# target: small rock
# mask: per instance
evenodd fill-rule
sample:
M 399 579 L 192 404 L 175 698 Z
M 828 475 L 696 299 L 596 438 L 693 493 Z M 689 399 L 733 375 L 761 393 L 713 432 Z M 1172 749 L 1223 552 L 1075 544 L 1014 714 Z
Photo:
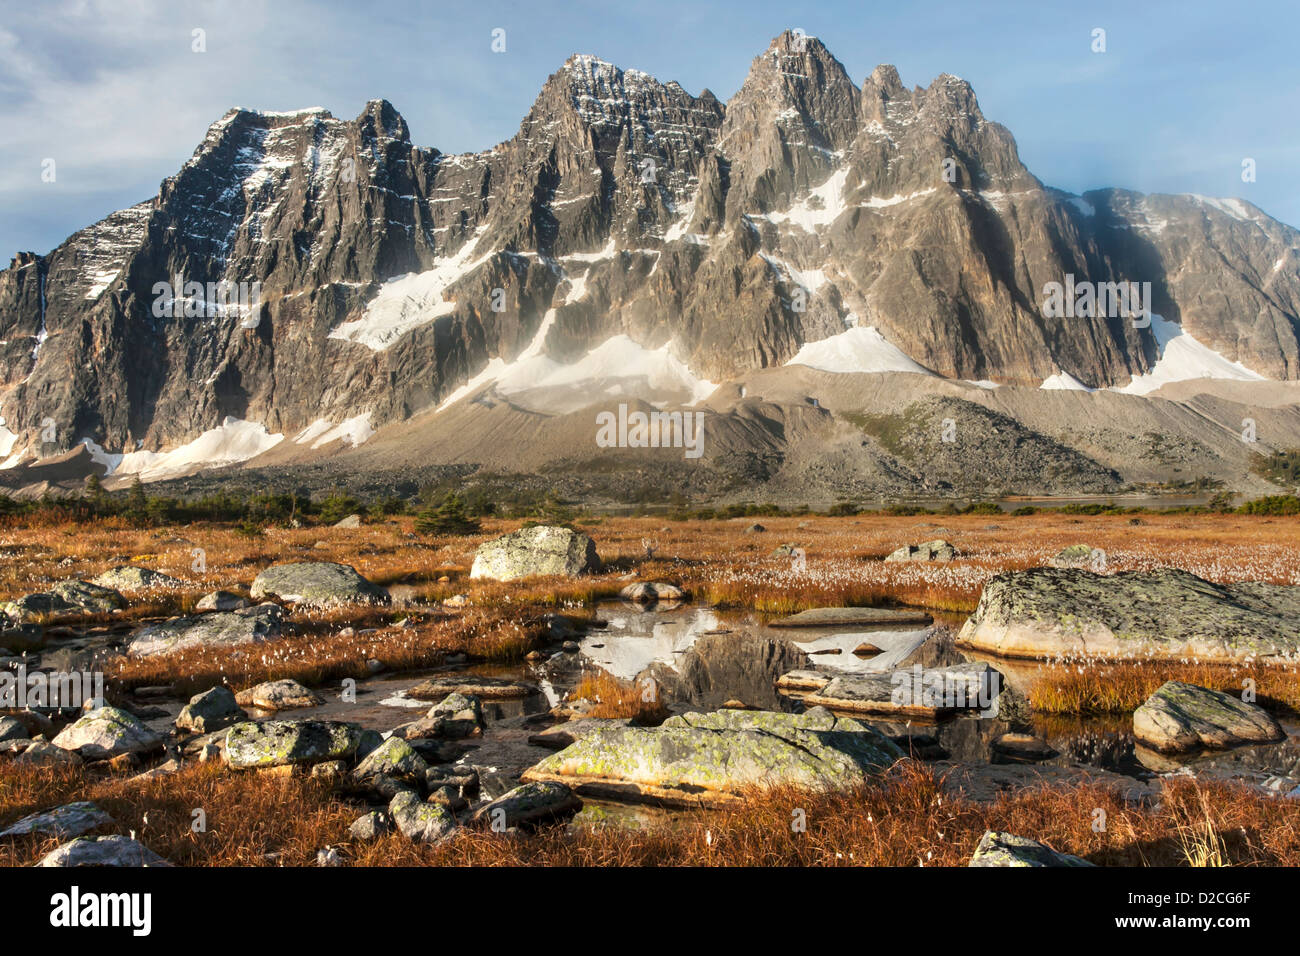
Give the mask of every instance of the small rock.
M 175 725 L 179 730 L 200 734 L 206 734 L 226 728 L 247 718 L 247 714 L 238 706 L 235 696 L 229 689 L 223 686 L 217 686 L 192 697 L 176 718 Z
M 987 831 L 976 848 L 968 865 L 972 867 L 1090 867 L 1095 865 L 1076 856 L 1057 852 L 1034 840 L 1003 832 Z
M 382 811 L 372 811 L 356 819 L 349 828 L 349 832 L 353 839 L 366 842 L 373 841 L 393 831 L 393 823 L 388 814 Z
M 324 698 L 292 679 L 282 679 L 262 683 L 239 692 L 235 699 L 240 706 L 251 707 L 267 711 L 275 711 L 319 706 L 324 704 Z
M 524 784 L 478 808 L 470 817 L 470 824 L 487 826 L 498 832 L 517 826 L 531 826 L 543 823 L 563 822 L 576 814 L 583 806 L 582 801 L 569 786 L 555 781 Z
M 445 807 L 421 801 L 413 792 L 405 791 L 395 795 L 389 804 L 388 812 L 399 831 L 411 841 L 423 843 L 435 843 L 447 837 L 455 828 L 455 817 Z
M 205 595 L 195 604 L 195 610 L 201 612 L 217 611 L 219 612 L 236 610 L 250 607 L 251 603 L 248 599 L 236 593 L 225 590 L 216 590 Z
M 110 706 L 104 706 L 91 711 L 60 732 L 53 740 L 54 745 L 65 750 L 77 752 L 83 759 L 96 760 L 110 759 L 127 753 L 146 753 L 162 748 L 163 738 L 126 711 Z
M 110 835 L 97 837 L 79 837 L 57 848 L 45 856 L 37 865 L 41 867 L 70 867 L 93 866 L 128 867 L 166 867 L 172 865 L 137 841 L 121 835 Z

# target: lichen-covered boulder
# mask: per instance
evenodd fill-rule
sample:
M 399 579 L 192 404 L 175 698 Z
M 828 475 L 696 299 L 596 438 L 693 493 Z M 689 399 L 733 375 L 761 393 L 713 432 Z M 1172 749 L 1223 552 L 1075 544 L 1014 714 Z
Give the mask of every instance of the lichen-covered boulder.
M 127 647 L 127 653 L 132 656 L 143 657 L 179 651 L 195 647 L 226 647 L 260 643 L 279 638 L 284 611 L 277 605 L 269 602 L 252 607 L 233 611 L 210 613 L 181 617 L 137 629 L 132 635 Z
M 977 608 L 957 636 L 960 645 L 1012 657 L 1087 657 L 1109 659 L 1235 661 L 1253 657 L 1264 662 L 1292 660 L 1300 651 L 1300 587 L 1249 582 L 1217 585 L 1178 568 L 1102 575 L 1081 569 L 1036 568 L 997 574 L 985 585 Z
M 388 806 L 388 815 L 401 833 L 413 842 L 434 843 L 446 838 L 456 827 L 455 818 L 449 810 L 441 805 L 421 801 L 417 795 L 408 791 L 401 791 L 394 796 Z
M 236 696 L 237 703 L 244 707 L 253 707 L 261 710 L 275 711 L 319 706 L 324 704 L 324 698 L 295 680 L 286 678 L 278 680 L 265 682 L 239 692 Z
M 132 566 L 118 566 L 91 579 L 92 584 L 120 591 L 137 591 L 180 588 L 185 586 L 185 582 L 166 574 L 147 568 Z
M 511 533 L 480 545 L 471 568 L 470 578 L 488 578 L 505 581 L 540 575 L 561 575 L 570 576 L 600 571 L 600 563 L 594 542 L 586 535 L 568 528 L 553 526 L 534 526 Z
M 113 818 L 92 802 L 83 801 L 64 805 L 47 811 L 31 814 L 19 820 L 0 832 L 0 839 L 34 834 L 65 839 L 76 837 L 102 826 L 114 823 Z
M 330 562 L 298 562 L 272 565 L 257 575 L 250 588 L 250 597 L 256 601 L 274 598 L 286 602 L 308 606 L 319 607 L 347 604 L 389 604 L 391 599 L 386 591 L 365 579 L 352 566 Z
M 1087 568 L 1099 572 L 1105 570 L 1107 562 L 1107 556 L 1105 551 L 1086 544 L 1074 544 L 1064 548 L 1055 555 L 1049 562 L 1050 566 L 1058 568 Z
M 1286 735 L 1279 723 L 1263 709 L 1234 696 L 1183 682 L 1168 681 L 1135 710 L 1133 717 L 1134 736 L 1142 743 L 1161 752 L 1181 752 L 1206 748 L 1225 748 L 1247 743 L 1271 742 L 1283 739 Z
M 350 758 L 356 753 L 362 737 L 362 729 L 354 723 L 320 720 L 271 720 L 262 722 L 245 722 L 233 725 L 227 733 L 224 760 L 233 769 L 249 769 L 300 764 L 310 764 Z
M 548 781 L 524 784 L 479 807 L 470 817 L 470 823 L 491 828 L 499 832 L 515 826 L 533 826 L 544 823 L 564 822 L 581 810 L 583 803 L 570 787 L 561 783 Z
M 127 604 L 122 595 L 114 589 L 78 580 L 70 580 L 57 583 L 47 591 L 33 594 L 0 604 L 0 613 L 16 623 L 23 623 L 46 617 L 54 618 L 73 615 L 107 613 L 124 608 Z
M 1003 832 L 987 831 L 980 841 L 969 862 L 969 867 L 1091 867 L 1095 865 L 1076 856 L 1057 852 L 1037 841 Z
M 957 555 L 956 549 L 944 539 L 936 539 L 913 546 L 909 545 L 903 546 L 890 553 L 884 560 L 888 562 L 948 562 L 953 560 Z
M 37 865 L 41 867 L 80 867 L 85 866 L 106 867 L 170 867 L 170 863 L 134 839 L 119 835 L 95 837 L 79 837 L 51 851 Z
M 74 752 L 86 760 L 104 760 L 130 753 L 147 753 L 159 749 L 163 742 L 162 736 L 145 725 L 130 713 L 111 706 L 103 706 L 87 713 L 61 731 L 52 741 L 55 747 Z
M 581 795 L 630 798 L 681 806 L 720 805 L 737 801 L 748 787 L 786 785 L 825 790 L 850 786 L 904 757 L 897 745 L 866 724 L 836 716 L 824 708 L 814 708 L 802 714 L 732 710 L 674 716 L 656 728 L 626 727 L 593 728 L 567 747 L 524 772 L 521 781 L 566 783 Z
M 226 590 L 217 590 L 204 595 L 195 605 L 195 610 L 199 612 L 222 611 L 230 611 L 249 607 L 251 603 L 248 599 L 234 592 Z
M 198 734 L 208 734 L 247 719 L 247 715 L 238 705 L 234 694 L 225 686 L 217 686 L 192 697 L 186 706 L 182 709 L 175 722 L 176 729 Z

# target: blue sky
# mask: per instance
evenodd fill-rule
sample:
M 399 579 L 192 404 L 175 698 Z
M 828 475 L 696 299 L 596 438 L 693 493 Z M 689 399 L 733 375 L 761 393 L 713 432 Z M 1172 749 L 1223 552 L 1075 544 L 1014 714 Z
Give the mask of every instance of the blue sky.
M 728 99 L 742 83 L 751 62 L 780 30 L 796 27 L 821 38 L 858 84 L 880 62 L 894 63 L 907 85 L 926 85 L 942 71 L 970 80 L 986 115 L 1012 129 L 1027 167 L 1046 183 L 1075 192 L 1111 184 L 1149 192 L 1186 192 L 1246 198 L 1281 220 L 1300 226 L 1300 5 L 1293 0 L 1220 2 L 1061 2 L 1057 0 L 791 3 L 660 0 L 641 2 L 345 2 L 96 0 L 0 1 L 0 268 L 18 249 L 48 252 L 74 230 L 148 196 L 190 156 L 209 125 L 233 105 L 275 110 L 321 105 L 340 117 L 354 117 L 370 98 L 387 97 L 404 116 L 417 143 L 450 152 L 484 149 L 512 135 L 545 79 L 573 52 L 584 52 Z M 1257 160 L 1257 182 L 1241 182 L 1242 158 Z M 491 52 L 491 30 L 505 28 L 507 53 Z M 1091 32 L 1106 29 L 1107 53 L 1092 53 Z M 207 53 L 191 52 L 193 29 L 205 29 Z M 41 181 L 44 159 L 55 159 L 55 182 Z

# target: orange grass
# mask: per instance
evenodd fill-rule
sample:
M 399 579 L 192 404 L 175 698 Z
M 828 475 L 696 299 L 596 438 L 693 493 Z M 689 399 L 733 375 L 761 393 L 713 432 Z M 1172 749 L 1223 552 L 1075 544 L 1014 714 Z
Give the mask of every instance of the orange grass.
M 119 822 L 104 832 L 133 830 L 152 850 L 181 865 L 311 865 L 319 848 L 336 845 L 351 865 L 722 866 L 964 866 L 986 829 L 1002 830 L 1029 836 L 1102 865 L 1156 866 L 1219 862 L 1232 865 L 1300 865 L 1300 805 L 1231 785 L 1169 780 L 1156 806 L 1130 806 L 1113 789 L 1094 784 L 1021 790 L 984 805 L 947 790 L 935 770 L 907 761 L 860 787 L 836 793 L 812 793 L 786 789 L 768 791 L 728 810 L 684 813 L 664 822 L 546 828 L 534 834 L 507 835 L 465 830 L 445 845 L 420 847 L 395 834 L 368 845 L 350 842 L 346 828 L 364 809 L 338 802 L 319 779 L 230 772 L 212 764 L 194 765 L 168 777 L 140 783 L 118 775 L 92 777 L 82 768 L 58 771 L 6 767 L 0 778 L 0 825 L 73 798 L 93 799 Z M 0 845 L 0 865 L 29 865 L 57 844 L 54 839 L 27 838 Z M 192 833 L 193 809 L 206 812 L 208 832 Z M 808 827 L 801 834 L 791 826 L 795 810 L 804 810 Z M 1096 808 L 1105 810 L 1106 829 L 1095 832 Z
M 1027 695 L 1033 709 L 1046 714 L 1078 714 L 1083 715 L 1128 712 L 1137 708 L 1166 681 L 1176 680 L 1239 695 L 1252 680 L 1258 704 L 1287 715 L 1300 714 L 1300 670 L 1295 666 L 1281 667 L 1165 662 L 1103 663 L 1082 661 L 1043 666 L 1037 673 Z
M 585 673 L 569 696 L 570 700 L 588 699 L 596 705 L 585 715 L 597 718 L 631 718 L 641 725 L 658 725 L 668 716 L 669 712 L 649 685 L 638 685 L 622 681 L 601 670 L 592 670 Z

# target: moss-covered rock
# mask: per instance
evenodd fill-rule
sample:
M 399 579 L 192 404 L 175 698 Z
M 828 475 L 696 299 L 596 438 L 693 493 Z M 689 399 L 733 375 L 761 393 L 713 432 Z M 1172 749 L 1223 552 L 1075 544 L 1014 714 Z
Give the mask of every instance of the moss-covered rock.
M 404 790 L 393 797 L 388 807 L 388 814 L 400 832 L 413 842 L 430 843 L 438 842 L 452 833 L 456 825 L 454 815 L 444 806 L 421 801 L 417 795 Z
M 1204 661 L 1235 661 L 1250 657 L 1264 660 L 1293 658 L 1300 650 L 1300 587 L 1259 583 L 1215 584 L 1176 568 L 1102 575 L 1084 569 L 1040 568 L 998 574 L 986 584 L 976 610 L 959 632 L 960 645 L 1009 656 L 1033 657 L 1084 656 L 1109 659 L 1170 659 L 1197 658 Z
M 389 604 L 391 599 L 386 591 L 365 579 L 352 566 L 329 562 L 297 562 L 272 565 L 257 575 L 250 587 L 250 596 L 255 602 L 272 598 L 291 603 L 319 607 L 346 604 Z
M 325 761 L 351 758 L 356 752 L 362 737 L 361 727 L 351 723 L 321 720 L 271 720 L 263 722 L 245 722 L 233 725 L 227 733 L 224 758 L 229 766 L 235 769 L 248 769 L 299 764 L 312 764 Z
M 657 728 L 621 727 L 593 728 L 568 747 L 537 764 L 520 778 L 525 782 L 553 781 L 570 784 L 579 794 L 637 799 L 682 806 L 719 805 L 736 801 L 743 790 L 752 786 L 792 785 L 813 788 L 847 787 L 886 767 L 904 755 L 894 743 L 863 723 L 838 717 L 821 707 L 800 715 L 755 711 L 722 711 L 674 716 Z
M 1272 742 L 1283 739 L 1286 735 L 1279 723 L 1260 707 L 1228 694 L 1181 682 L 1169 681 L 1164 684 L 1133 713 L 1134 737 L 1151 748 L 1168 753 L 1210 748 L 1224 748 L 1246 743 Z
M 68 751 L 73 751 L 86 760 L 103 760 L 130 753 L 148 753 L 162 748 L 163 738 L 131 714 L 112 706 L 103 706 L 87 713 L 61 731 L 52 741 L 55 746 Z
M 538 575 L 575 575 L 599 571 L 600 563 L 594 543 L 588 536 L 564 527 L 539 525 L 514 532 L 485 543 L 477 549 L 470 574 L 471 578 L 488 578 L 506 581 Z

